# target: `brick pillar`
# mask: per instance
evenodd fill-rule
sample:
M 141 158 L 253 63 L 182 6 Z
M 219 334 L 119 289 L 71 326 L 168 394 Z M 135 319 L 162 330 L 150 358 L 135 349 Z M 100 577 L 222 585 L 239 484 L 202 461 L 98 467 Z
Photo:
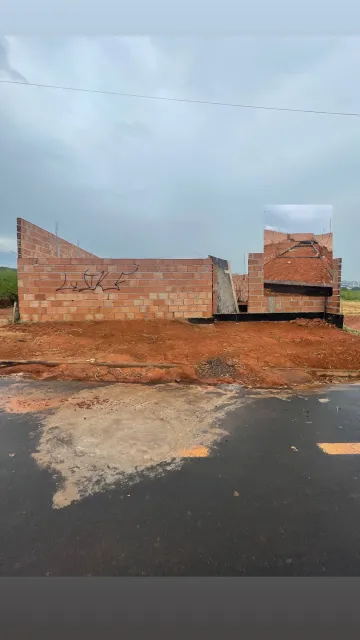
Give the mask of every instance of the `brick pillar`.
M 342 258 L 337 258 L 333 260 L 332 264 L 333 266 L 333 292 L 331 297 L 328 297 L 327 304 L 327 313 L 340 314 L 340 296 L 341 282 Z
M 248 313 L 261 313 L 268 312 L 268 301 L 264 294 L 264 253 L 250 253 L 248 257 Z
M 22 258 L 22 225 L 21 227 L 22 220 L 21 218 L 17 218 L 17 248 L 18 258 Z

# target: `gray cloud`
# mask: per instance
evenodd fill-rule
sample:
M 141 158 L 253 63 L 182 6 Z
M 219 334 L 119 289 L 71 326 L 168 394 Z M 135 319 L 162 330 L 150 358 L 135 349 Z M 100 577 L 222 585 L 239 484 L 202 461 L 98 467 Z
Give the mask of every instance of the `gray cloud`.
M 357 119 L 245 110 L 78 93 L 0 84 L 0 201 L 2 214 L 0 237 L 15 235 L 15 216 L 22 216 L 52 231 L 58 221 L 60 234 L 101 256 L 133 257 L 218 255 L 230 259 L 234 270 L 243 269 L 243 253 L 262 250 L 263 211 L 267 203 L 334 204 L 334 254 L 344 257 L 344 277 L 360 277 L 357 259 L 359 147 L 360 131 Z M 97 38 L 42 40 L 9 38 L 7 42 L 7 72 L 17 73 L 34 82 L 146 94 L 303 108 L 355 111 L 360 103 L 360 88 L 354 79 L 360 55 L 360 39 L 205 39 Z
M 299 205 L 290 204 L 286 205 L 270 205 L 265 207 L 264 218 L 264 225 L 282 231 L 293 233 L 311 232 L 319 234 L 322 233 L 329 233 L 332 229 L 332 221 L 333 213 L 331 205 Z

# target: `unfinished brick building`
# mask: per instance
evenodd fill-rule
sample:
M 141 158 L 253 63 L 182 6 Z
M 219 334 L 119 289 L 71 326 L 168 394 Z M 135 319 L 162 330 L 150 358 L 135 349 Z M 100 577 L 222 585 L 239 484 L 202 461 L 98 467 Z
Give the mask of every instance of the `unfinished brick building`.
M 332 258 L 332 233 L 317 235 L 311 233 L 303 234 L 297 233 L 293 234 L 264 230 L 264 253 L 249 253 L 248 262 L 248 274 L 242 275 L 234 274 L 233 278 L 239 303 L 249 313 L 317 313 L 340 314 L 341 259 Z
M 122 259 L 102 259 L 22 219 L 17 220 L 18 256 L 18 285 L 19 307 L 21 320 L 28 321 L 94 320 L 118 320 L 148 318 L 184 318 L 212 316 L 212 262 L 211 258 L 199 259 L 168 260 Z
M 264 252 L 248 254 L 248 274 L 232 276 L 228 262 L 211 256 L 201 259 L 102 259 L 22 219 L 17 221 L 18 254 L 18 288 L 20 317 L 22 321 L 119 320 L 149 318 L 160 319 L 187 318 L 197 319 L 227 316 L 239 320 L 252 314 L 260 319 L 265 314 L 310 314 L 319 316 L 340 313 L 341 259 L 332 259 L 332 235 L 316 236 L 310 234 L 278 234 L 274 232 L 265 233 Z

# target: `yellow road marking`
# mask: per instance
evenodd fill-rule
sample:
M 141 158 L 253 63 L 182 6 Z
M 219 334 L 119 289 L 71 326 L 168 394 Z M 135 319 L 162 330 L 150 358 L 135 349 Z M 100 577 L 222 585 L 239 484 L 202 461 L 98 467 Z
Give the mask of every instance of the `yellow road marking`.
M 356 455 L 360 454 L 360 442 L 344 442 L 340 443 L 317 443 L 317 446 L 325 453 L 332 455 Z
M 208 457 L 209 455 L 209 448 L 206 447 L 202 445 L 198 446 L 196 446 L 189 449 L 185 449 L 181 450 L 180 455 L 182 457 Z

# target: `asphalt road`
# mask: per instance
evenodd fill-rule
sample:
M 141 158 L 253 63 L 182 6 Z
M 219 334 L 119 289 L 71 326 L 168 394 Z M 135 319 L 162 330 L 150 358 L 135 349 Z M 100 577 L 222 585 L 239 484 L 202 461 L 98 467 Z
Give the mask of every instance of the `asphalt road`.
M 229 435 L 219 443 L 210 457 L 188 460 L 181 469 L 154 479 L 144 478 L 130 489 L 120 486 L 88 497 L 63 509 L 52 509 L 52 501 L 56 482 L 51 473 L 39 467 L 30 454 L 35 450 L 40 428 L 37 414 L 0 414 L 0 575 L 5 576 L 326 576 L 354 576 L 360 574 L 360 455 L 328 455 L 319 448 L 318 443 L 360 443 L 360 386 L 355 385 L 306 395 L 294 395 L 288 400 L 271 397 L 260 398 L 235 410 L 224 419 Z M 2 379 L 0 383 L 0 394 L 11 382 Z M 328 398 L 328 402 L 319 402 L 319 398 Z

